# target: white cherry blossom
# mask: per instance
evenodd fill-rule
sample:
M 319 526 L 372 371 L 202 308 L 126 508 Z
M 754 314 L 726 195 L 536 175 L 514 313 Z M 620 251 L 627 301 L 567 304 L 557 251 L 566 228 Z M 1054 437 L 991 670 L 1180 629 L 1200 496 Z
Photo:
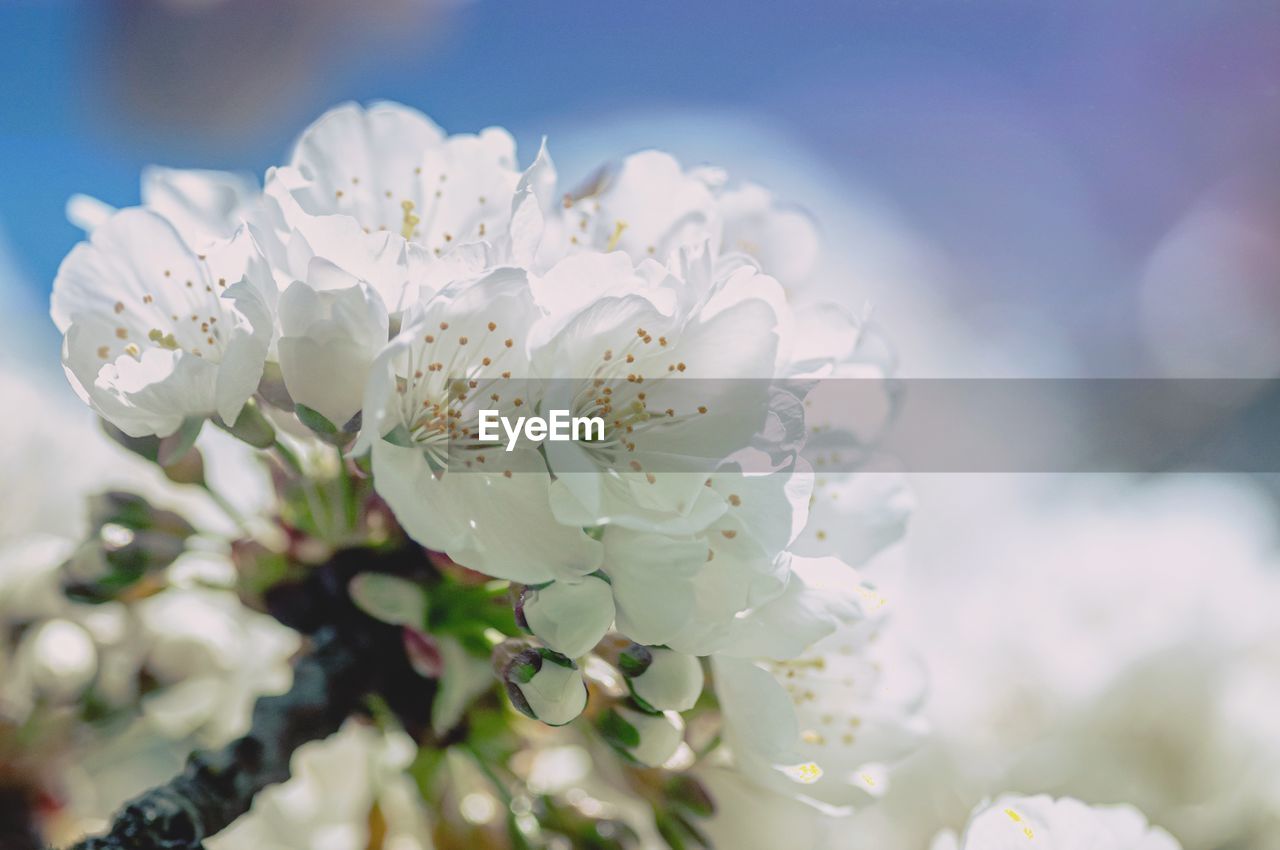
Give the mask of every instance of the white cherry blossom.
M 787 585 L 790 561 L 784 551 L 803 525 L 811 478 L 806 472 L 746 474 L 731 464 L 708 477 L 699 499 L 715 509 L 703 528 L 688 534 L 641 531 L 622 526 L 606 526 L 602 536 L 605 554 L 603 571 L 609 576 L 617 610 L 617 629 L 638 643 L 667 646 L 690 655 L 710 655 L 735 641 L 740 625 L 739 616 L 778 597 Z
M 278 356 L 285 387 L 293 401 L 318 412 L 340 429 L 362 409 L 365 383 L 374 359 L 387 343 L 389 318 L 381 298 L 366 284 L 326 260 L 314 257 L 309 264 L 306 280 L 296 281 L 281 293 L 279 301 L 279 325 Z
M 493 576 L 532 584 L 591 573 L 599 566 L 600 546 L 578 527 L 557 523 L 550 506 L 550 476 L 535 446 L 521 443 L 511 453 L 477 440 L 478 411 L 484 407 L 511 416 L 533 409 L 537 400 L 523 397 L 531 386 L 526 348 L 527 331 L 537 316 L 523 271 L 499 270 L 479 280 L 445 290 L 416 307 L 408 324 L 377 358 L 367 387 L 363 431 L 355 452 L 371 447 L 376 487 L 407 531 L 424 546 L 444 552 L 459 563 Z
M 506 131 L 491 127 L 476 135 L 447 135 L 423 114 L 394 103 L 381 102 L 365 107 L 350 103 L 332 109 L 305 130 L 295 146 L 288 164 L 268 171 L 265 187 L 268 236 L 263 237 L 274 267 L 296 277 L 311 256 L 320 256 L 371 284 L 381 294 L 389 312 L 397 312 L 415 300 L 420 289 L 429 293 L 455 279 L 475 276 L 484 266 L 488 246 L 507 240 L 521 174 L 517 167 L 514 141 Z
M 636 276 L 630 264 L 607 261 L 593 266 L 603 276 L 579 279 L 577 286 L 593 286 L 603 294 L 579 310 L 549 316 L 531 336 L 533 367 L 548 384 L 545 406 L 569 410 L 572 416 L 601 416 L 605 422 L 604 440 L 550 443 L 545 454 L 557 478 L 552 490 L 556 514 L 562 522 L 584 526 L 611 524 L 642 530 L 686 532 L 704 528 L 724 507 L 704 495 L 705 478 L 727 457 L 748 446 L 764 422 L 764 405 L 776 358 L 778 316 L 773 304 L 749 290 L 718 289 L 686 305 L 665 296 L 680 283 L 666 275 L 659 286 L 638 290 L 627 282 Z
M 52 318 L 64 334 L 63 363 L 75 391 L 101 415 L 131 436 L 172 434 L 189 417 L 218 416 L 230 425 L 258 386 L 271 337 L 270 307 L 261 290 L 249 235 L 243 230 L 216 254 L 201 256 L 193 252 L 167 220 L 143 208 L 122 210 L 94 231 L 89 242 L 76 246 L 60 267 L 52 297 Z
M 684 168 L 672 155 L 650 149 L 627 157 L 616 168 L 603 170 L 579 190 L 565 194 L 558 216 L 550 221 L 540 258 L 546 265 L 567 252 L 623 250 L 636 261 L 649 258 L 668 263 L 682 248 L 709 243 L 716 257 L 738 255 L 749 259 L 789 288 L 804 284 L 815 272 L 821 247 L 816 226 L 804 211 L 779 203 L 768 190 L 754 183 L 733 184 L 723 170 L 712 167 Z
M 961 835 L 941 833 L 932 844 L 930 850 L 1015 850 L 1045 848 L 1052 850 L 1180 850 L 1179 842 L 1162 829 L 1148 825 L 1145 815 L 1128 805 L 1092 806 L 1071 798 L 1054 799 L 1045 795 L 1031 797 L 1005 796 L 979 808 L 973 815 Z

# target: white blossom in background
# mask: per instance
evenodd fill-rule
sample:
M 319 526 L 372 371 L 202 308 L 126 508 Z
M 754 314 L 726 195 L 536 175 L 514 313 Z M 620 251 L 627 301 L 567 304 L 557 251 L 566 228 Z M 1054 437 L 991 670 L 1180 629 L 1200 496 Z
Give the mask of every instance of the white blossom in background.
M 1267 499 L 1241 479 L 1191 476 L 1140 483 L 1107 476 L 1073 476 L 1069 485 L 1040 477 L 928 476 L 916 480 L 922 505 L 906 545 L 912 558 L 895 624 L 921 652 L 930 672 L 928 711 L 934 735 L 898 774 L 886 800 L 837 847 L 900 850 L 918 847 L 943 826 L 955 826 L 978 801 L 1012 788 L 1134 804 L 1193 850 L 1238 846 L 1273 850 L 1280 818 L 1280 729 L 1271 711 L 1280 677 L 1280 636 L 1273 613 L 1280 601 L 1275 525 Z
M 262 694 L 283 692 L 293 680 L 288 662 L 301 644 L 297 634 L 264 615 L 247 609 L 230 590 L 217 590 L 201 585 L 234 577 L 228 562 L 212 555 L 187 554 L 171 565 L 172 585 L 130 608 L 119 602 L 85 604 L 69 601 L 63 593 L 61 567 L 75 548 L 66 540 L 39 536 L 12 543 L 0 550 L 0 655 L 6 656 L 7 673 L 0 687 L 0 713 L 18 722 L 42 706 L 71 704 L 91 688 L 106 706 L 119 707 L 137 703 L 154 730 L 169 738 L 197 738 L 205 745 L 218 746 L 247 731 L 253 701 Z M 140 697 L 138 678 L 144 667 L 158 687 Z M 7 646 L 9 629 L 16 624 L 27 624 L 19 644 Z
M 562 252 L 622 250 L 637 261 L 652 258 L 665 263 L 682 248 L 708 242 L 716 256 L 739 254 L 752 260 L 789 287 L 803 284 L 816 269 L 820 243 L 815 225 L 805 212 L 778 203 L 766 189 L 753 183 L 732 184 L 723 170 L 711 167 L 684 168 L 672 155 L 651 149 L 627 157 L 615 168 L 602 170 L 583 186 L 564 193 L 559 213 L 550 222 L 539 258 L 556 257 Z
M 376 805 L 384 827 L 383 846 L 406 850 L 428 850 L 433 846 L 426 817 L 412 780 L 403 772 L 415 754 L 414 742 L 402 733 L 385 733 L 351 720 L 327 740 L 302 745 L 292 758 L 290 779 L 261 793 L 248 813 L 223 832 L 205 842 L 211 850 L 292 850 L 305 847 L 314 850 L 343 850 L 366 847 L 371 837 L 371 814 Z
M 206 746 L 219 746 L 248 731 L 254 702 L 259 696 L 284 692 L 293 681 L 288 661 L 298 651 L 301 642 L 297 634 L 275 622 L 272 618 L 248 610 L 232 592 L 197 587 L 176 587 L 143 601 L 137 608 L 145 667 L 163 687 L 143 699 L 142 708 L 147 718 L 164 734 L 173 737 L 195 736 Z
M 1055 850 L 1181 850 L 1179 843 L 1162 829 L 1150 826 L 1142 813 L 1130 806 L 1091 806 L 1071 798 L 1054 799 L 1044 795 L 1032 797 L 1006 796 L 985 805 L 974 814 L 961 835 L 942 833 L 932 843 L 931 850 L 1008 850 L 1043 847 Z
M 232 237 L 244 219 L 255 207 L 262 192 L 248 176 L 228 172 L 176 169 L 152 166 L 143 170 L 141 182 L 141 205 L 166 218 L 193 249 L 201 250 Z M 67 218 L 88 234 L 109 219 L 116 209 L 97 199 L 83 195 L 75 195 L 67 203 Z
M 850 586 L 851 569 L 833 558 L 795 563 L 788 592 L 741 619 L 740 635 L 730 648 L 713 657 L 713 670 L 723 707 L 726 739 L 735 765 L 761 786 L 809 802 L 826 813 L 845 813 L 884 793 L 888 783 L 887 767 L 914 749 L 927 729 L 920 711 L 924 692 L 923 670 L 913 655 L 882 639 L 886 599 L 867 584 Z
M 0 488 L 0 542 L 14 542 L 37 534 L 72 540 L 84 534 L 87 517 L 87 493 L 111 489 L 136 491 L 156 505 L 180 511 L 202 528 L 221 533 L 236 528 L 202 489 L 175 486 L 154 465 L 124 452 L 110 440 L 49 364 L 33 364 L 15 358 L 12 364 L 0 362 L 0 397 L 28 415 L 0 420 L 0 466 L 12 487 Z M 245 517 L 265 514 L 274 498 L 265 468 L 252 448 L 213 427 L 202 431 L 196 444 L 205 457 L 205 476 Z M 49 475 L 48 458 L 58 457 L 58 475 Z
M 847 819 L 829 817 L 793 796 L 764 789 L 736 770 L 724 767 L 706 767 L 697 770 L 696 775 L 715 800 L 716 809 L 712 817 L 700 825 L 715 847 L 731 848 L 735 850 L 777 850 L 782 847 L 798 850 L 818 850 L 827 846 L 830 839 L 849 828 Z

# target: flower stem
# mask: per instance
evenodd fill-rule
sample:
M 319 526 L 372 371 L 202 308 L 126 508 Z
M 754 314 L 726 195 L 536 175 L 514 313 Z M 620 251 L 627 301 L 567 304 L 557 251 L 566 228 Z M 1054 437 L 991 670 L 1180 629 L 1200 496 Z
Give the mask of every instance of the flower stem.
M 480 771 L 493 787 L 495 792 L 509 810 L 513 801 L 513 797 L 509 789 L 483 757 L 472 743 L 468 742 L 462 745 L 474 761 Z
M 277 453 L 287 466 L 294 472 L 299 475 L 304 475 L 302 464 L 296 454 L 281 441 L 277 438 L 273 443 L 273 447 Z
M 248 532 L 248 524 L 242 513 L 223 495 L 212 487 L 206 482 L 202 482 L 200 486 L 210 498 L 241 531 Z
M 348 532 L 354 531 L 358 523 L 359 513 L 356 497 L 356 486 L 349 469 L 341 447 L 336 447 L 339 475 L 341 498 L 345 511 L 345 527 Z

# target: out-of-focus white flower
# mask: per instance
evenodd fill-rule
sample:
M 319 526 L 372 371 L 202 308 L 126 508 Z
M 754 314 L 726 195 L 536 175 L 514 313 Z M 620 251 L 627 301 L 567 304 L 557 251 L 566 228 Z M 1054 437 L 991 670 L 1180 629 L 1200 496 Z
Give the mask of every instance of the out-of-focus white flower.
M 0 420 L 0 467 L 9 486 L 0 489 L 0 544 L 44 534 L 54 535 L 61 541 L 84 535 L 88 504 L 87 493 L 109 490 L 127 490 L 141 494 L 153 504 L 178 511 L 202 529 L 220 533 L 234 528 L 224 511 L 212 503 L 204 489 L 174 485 L 156 465 L 125 451 L 105 435 L 93 416 L 49 367 L 28 360 L 29 351 L 20 359 L 5 362 L 6 351 L 0 350 L 0 398 L 27 415 Z M 263 513 L 274 498 L 266 471 L 253 449 L 217 428 L 204 428 L 196 444 L 205 458 L 205 476 L 214 490 L 224 494 L 246 517 Z M 57 475 L 49 475 L 49 457 L 58 458 Z
M 960 836 L 949 833 L 940 834 L 931 846 L 931 850 L 1008 850 L 1043 847 L 1059 850 L 1180 850 L 1180 845 L 1165 830 L 1150 826 L 1142 813 L 1129 805 L 1091 806 L 1071 798 L 1055 799 L 1042 795 L 1033 797 L 1008 796 L 1002 797 L 976 811 Z
M 779 204 L 768 190 L 756 184 L 745 183 L 722 189 L 717 196 L 718 213 L 722 222 L 722 250 L 739 252 L 749 255 L 764 269 L 788 287 L 803 285 L 813 273 L 819 260 L 820 245 L 816 227 L 811 217 L 804 211 Z
M 816 850 L 830 846 L 828 832 L 834 833 L 846 828 L 847 820 L 834 818 L 790 796 L 763 789 L 740 772 L 726 767 L 699 767 L 695 774 L 713 799 L 715 807 L 712 817 L 700 822 L 699 827 L 710 839 L 713 846 L 745 850 L 777 850 L 782 847 L 798 850 Z
M 119 637 L 106 621 L 119 612 L 119 607 L 78 605 L 69 601 L 60 590 L 59 567 L 74 550 L 68 541 L 53 537 L 31 536 L 8 542 L 0 550 L 0 659 L 6 673 L 0 679 L 0 716 L 19 723 L 40 707 L 70 704 L 107 675 L 112 664 L 121 660 L 112 656 Z M 19 634 L 16 627 L 26 626 Z
M 217 255 L 197 256 L 163 217 L 142 209 L 121 210 L 93 232 L 90 242 L 78 244 L 61 264 L 52 295 L 52 317 L 64 335 L 63 362 L 74 389 L 101 415 L 131 436 L 172 434 L 186 418 L 216 415 L 232 424 L 259 383 L 271 336 L 271 318 L 266 298 L 246 276 L 255 274 L 244 230 Z
M 301 644 L 297 634 L 268 617 L 246 608 L 232 592 L 193 587 L 169 589 L 139 603 L 136 609 L 141 627 L 138 639 L 147 668 L 165 687 L 143 698 L 144 714 L 167 736 L 182 737 L 195 733 L 208 745 L 220 745 L 248 731 L 254 700 L 263 694 L 284 692 L 293 680 L 289 660 Z
M 1273 616 L 1280 599 L 1270 502 L 1240 479 L 1205 476 L 1170 477 L 1143 483 L 1105 476 L 1045 480 L 972 475 L 916 477 L 922 509 L 906 545 L 912 562 L 895 626 L 923 655 L 931 676 L 927 714 L 935 733 L 922 752 L 897 774 L 878 823 L 861 826 L 862 840 L 845 846 L 895 850 L 919 847 L 942 826 L 953 824 L 984 797 L 1011 788 L 1067 794 L 1088 800 L 1129 800 L 1194 850 L 1239 846 L 1275 850 L 1280 833 L 1280 728 L 1268 707 L 1279 697 L 1280 639 Z
M 604 175 L 581 196 L 567 195 L 562 219 L 562 250 L 622 250 L 637 260 L 649 257 L 664 261 L 682 246 L 718 236 L 720 227 L 712 191 L 706 182 L 686 172 L 675 158 L 663 152 L 650 150 L 627 157 L 615 172 Z
M 210 850 L 347 850 L 365 847 L 370 839 L 372 811 L 376 805 L 385 832 L 381 835 L 385 847 L 407 850 L 428 850 L 432 845 L 428 825 L 418 791 L 404 770 L 412 761 L 417 748 L 404 733 L 385 734 L 356 721 L 348 721 L 338 733 L 324 740 L 305 744 L 292 755 L 290 780 L 259 793 L 250 812 L 237 820 L 230 828 L 205 841 Z
M 98 662 L 96 647 L 87 631 L 76 623 L 63 619 L 54 619 L 42 623 L 26 636 L 18 649 L 18 671 L 25 667 L 33 688 L 38 697 L 56 702 L 65 702 L 78 696 L 92 681 L 97 672 Z
M 366 380 L 374 360 L 388 341 L 388 314 L 382 300 L 369 286 L 325 260 L 314 257 L 309 264 L 305 281 L 295 281 L 281 293 L 278 308 L 279 327 L 278 356 L 285 386 L 292 400 L 321 414 L 340 430 L 361 410 Z
M 724 718 L 726 739 L 736 767 L 762 786 L 791 795 L 831 812 L 843 812 L 884 792 L 887 779 L 884 766 L 911 752 L 925 731 L 920 713 L 924 684 L 922 669 L 906 652 L 881 640 L 885 599 L 872 588 L 860 583 L 852 569 L 833 559 L 797 560 L 787 593 L 744 618 L 736 642 L 713 658 L 713 671 Z
M 175 169 L 151 166 L 143 170 L 141 182 L 141 205 L 165 217 L 193 249 L 202 250 L 219 241 L 231 238 L 244 220 L 255 209 L 261 193 L 255 182 L 244 175 L 220 171 Z M 83 195 L 74 195 L 67 203 L 67 218 L 87 233 L 104 223 L 116 212 L 115 208 L 97 199 Z
M 914 507 L 914 498 L 904 477 L 898 473 L 876 472 L 832 473 L 817 472 L 814 478 L 807 523 L 791 548 L 795 554 L 815 557 L 833 555 L 854 566 L 860 566 L 902 538 Z
M 300 646 L 297 634 L 267 616 L 244 607 L 234 592 L 198 586 L 205 581 L 224 581 L 235 573 L 225 558 L 210 554 L 185 553 L 167 569 L 172 585 L 128 608 L 118 601 L 94 605 L 71 602 L 62 592 L 60 566 L 73 549 L 68 543 L 49 537 L 16 542 L 0 551 L 0 655 L 11 654 L 8 673 L 0 683 L 0 713 L 21 721 L 37 705 L 67 703 L 91 686 L 97 699 L 112 709 L 134 705 L 139 696 L 138 677 L 143 668 L 160 685 L 141 698 L 141 712 L 167 737 L 180 738 L 195 734 L 207 745 L 220 745 L 247 730 L 254 700 L 262 694 L 285 691 L 292 679 L 288 661 Z M 30 625 L 17 647 L 6 647 L 10 628 L 17 623 Z

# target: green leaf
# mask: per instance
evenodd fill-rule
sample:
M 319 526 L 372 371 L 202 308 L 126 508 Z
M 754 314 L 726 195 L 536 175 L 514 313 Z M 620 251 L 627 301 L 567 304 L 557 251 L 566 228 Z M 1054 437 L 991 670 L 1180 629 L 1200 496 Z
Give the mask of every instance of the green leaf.
M 160 440 L 156 460 L 163 467 L 168 467 L 183 459 L 186 454 L 193 448 L 205 422 L 204 418 L 187 418 L 175 433 Z
M 640 745 L 640 735 L 639 731 L 611 708 L 603 712 L 597 720 L 597 728 L 604 739 L 613 746 L 624 749 L 634 749 Z
M 381 621 L 394 625 L 409 626 L 422 630 L 427 629 L 427 598 L 423 588 L 411 581 L 384 573 L 367 572 L 356 575 L 350 582 L 348 588 L 352 599 L 361 610 Z
M 340 429 L 317 411 L 301 403 L 295 405 L 294 411 L 300 421 L 307 427 L 318 434 L 326 436 L 334 436 L 341 433 Z
M 404 448 L 410 448 L 414 447 L 414 443 L 410 434 L 406 426 L 402 425 L 397 426 L 381 438 L 391 444 Z
M 214 422 L 239 439 L 256 448 L 263 449 L 271 447 L 276 439 L 275 430 L 254 401 L 250 400 L 245 405 L 235 423 L 230 425 L 219 419 Z

